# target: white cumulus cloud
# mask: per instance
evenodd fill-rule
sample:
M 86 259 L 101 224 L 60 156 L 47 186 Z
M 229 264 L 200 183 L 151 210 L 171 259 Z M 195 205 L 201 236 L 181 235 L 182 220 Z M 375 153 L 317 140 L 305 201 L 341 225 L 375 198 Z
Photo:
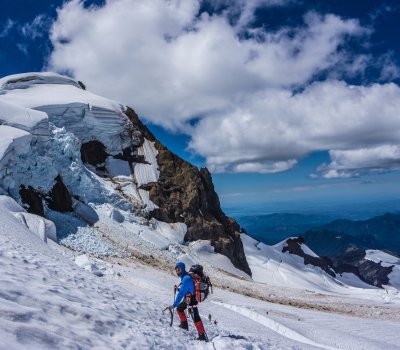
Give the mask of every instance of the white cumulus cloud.
M 312 152 L 322 150 L 332 150 L 330 158 L 341 158 L 342 162 L 333 162 L 329 169 L 338 170 L 338 164 L 342 164 L 337 176 L 354 174 L 355 168 L 372 168 L 367 162 L 355 161 L 353 169 L 350 161 L 343 162 L 343 152 L 364 148 L 387 147 L 400 144 L 400 87 L 391 83 L 383 85 L 376 84 L 369 87 L 349 86 L 343 82 L 329 81 L 313 84 L 302 92 L 294 95 L 286 90 L 269 90 L 250 99 L 222 114 L 203 118 L 193 132 L 190 147 L 206 158 L 208 166 L 215 171 L 239 171 L 238 164 L 258 163 L 267 164 L 284 161 L 293 166 L 292 159 L 298 159 Z M 379 162 L 383 155 L 378 152 L 370 152 L 365 155 L 370 163 Z M 326 173 L 326 169 L 321 169 L 321 175 Z M 352 169 L 351 173 L 344 170 Z M 399 154 L 393 152 L 393 157 Z
M 343 74 L 355 75 L 361 72 L 370 64 L 372 58 L 367 55 L 356 56 L 344 50 L 347 38 L 367 39 L 371 29 L 363 28 L 357 20 L 342 18 L 333 14 L 323 15 L 313 12 L 307 14 L 302 25 L 292 28 L 284 27 L 270 33 L 260 28 L 243 37 L 238 31 L 253 20 L 254 10 L 262 6 L 283 6 L 291 1 L 265 0 L 235 1 L 229 6 L 235 6 L 239 13 L 238 21 L 232 24 L 224 11 L 220 14 L 199 13 L 201 0 L 119 0 L 107 1 L 104 6 L 85 8 L 81 1 L 72 0 L 58 10 L 58 17 L 51 30 L 51 38 L 54 49 L 49 58 L 49 68 L 61 72 L 69 72 L 86 83 L 90 90 L 133 106 L 139 115 L 156 124 L 188 133 L 191 137 L 190 148 L 206 158 L 207 165 L 214 171 L 253 172 L 274 172 L 287 170 L 296 165 L 298 159 L 311 152 L 320 150 L 341 151 L 396 145 L 400 140 L 395 128 L 399 129 L 399 87 L 393 83 L 354 88 L 336 79 L 312 84 L 318 73 L 327 72 L 337 79 Z M 382 76 L 387 77 L 398 72 L 387 56 Z M 344 175 L 346 169 L 336 169 L 333 164 L 329 166 Z M 198 121 L 194 126 L 188 123 L 194 119 Z M 326 176 L 326 169 L 320 171 L 321 176 Z
M 322 165 L 318 169 L 324 178 L 329 178 L 361 176 L 364 171 L 377 172 L 385 172 L 391 170 L 396 170 L 400 169 L 400 146 L 397 144 L 383 144 L 385 145 L 375 147 L 338 151 L 334 150 L 329 152 L 330 153 L 331 163 Z

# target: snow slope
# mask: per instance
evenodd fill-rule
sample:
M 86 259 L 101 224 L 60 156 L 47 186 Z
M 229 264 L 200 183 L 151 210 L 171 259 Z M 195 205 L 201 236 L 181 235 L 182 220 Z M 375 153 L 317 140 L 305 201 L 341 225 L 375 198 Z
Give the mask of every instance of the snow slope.
M 1 349 L 184 349 L 380 349 L 384 348 L 399 349 L 400 337 L 398 331 L 398 304 L 393 305 L 393 315 L 387 319 L 366 319 L 316 311 L 299 309 L 288 306 L 270 303 L 215 288 L 213 295 L 199 307 L 211 343 L 204 343 L 194 340 L 196 333 L 191 322 L 189 333 L 177 328 L 176 314 L 173 328 L 169 328 L 169 316 L 160 311 L 172 301 L 172 287 L 177 281 L 176 277 L 135 260 L 122 259 L 103 261 L 89 257 L 76 256 L 71 252 L 50 241 L 46 244 L 13 215 L 21 209 L 10 197 L 2 196 L 0 200 L 0 264 L 2 271 L 0 282 L 0 329 Z M 225 283 L 229 283 L 231 277 L 225 276 Z
M 11 349 L 121 349 L 125 348 L 156 349 L 311 349 L 315 348 L 344 349 L 396 349 L 400 341 L 396 331 L 399 319 L 400 297 L 397 290 L 372 288 L 349 276 L 342 276 L 342 281 L 333 278 L 320 269 L 304 263 L 301 257 L 282 252 L 285 242 L 269 248 L 242 234 L 246 254 L 253 274 L 253 279 L 236 268 L 227 257 L 215 252 L 208 240 L 183 244 L 187 228 L 183 223 L 168 223 L 146 218 L 146 213 L 157 207 L 149 200 L 149 192 L 139 187 L 160 179 L 155 145 L 132 129 L 121 104 L 90 93 L 72 79 L 51 73 L 27 73 L 0 79 L 0 263 L 2 275 L 0 282 L 0 348 Z M 196 335 L 192 326 L 189 333 L 169 326 L 168 315 L 162 315 L 161 310 L 172 301 L 171 287 L 179 281 L 171 273 L 177 259 L 189 264 L 201 263 L 214 282 L 215 294 L 199 308 L 206 323 L 207 332 L 213 343 L 205 344 L 193 340 Z M 72 212 L 52 210 L 45 202 L 44 210 L 47 219 L 29 213 L 5 193 L 20 201 L 20 185 L 31 187 L 47 196 L 54 186 L 58 175 L 72 195 Z M 102 177 L 95 166 L 82 162 L 81 145 L 96 139 L 105 146 L 104 168 L 110 176 Z M 125 149 L 137 149 L 143 161 L 132 164 L 120 157 Z M 311 257 L 316 255 L 303 244 L 302 250 Z M 370 259 L 378 259 L 377 254 L 370 253 Z M 380 259 L 393 263 L 380 255 Z
M 47 115 L 46 113 L 31 109 L 22 107 L 5 101 L 0 101 L 0 123 L 16 127 L 17 128 L 35 133 L 35 128 L 43 122 L 47 122 Z
M 269 246 L 257 241 L 250 237 L 243 234 L 241 237 L 244 245 L 246 256 L 253 274 L 252 276 L 255 281 L 274 285 L 295 288 L 329 292 L 336 291 L 342 287 L 342 284 L 323 271 L 321 268 L 310 265 L 305 265 L 302 257 L 287 253 L 283 253 L 282 248 L 286 245 L 284 241 L 273 246 Z M 303 244 L 302 246 L 309 255 L 316 256 L 310 249 Z
M 310 265 L 305 265 L 304 258 L 287 252 L 283 253 L 282 250 L 287 243 L 284 241 L 273 246 L 266 245 L 244 234 L 241 235 L 247 259 L 253 274 L 252 276 L 254 281 L 275 286 L 292 288 L 330 294 L 345 295 L 357 297 L 365 299 L 376 298 L 380 296 L 382 291 L 362 281 L 355 274 L 346 273 L 342 275 L 338 275 L 334 278 L 317 266 Z M 386 288 L 399 288 L 398 282 L 398 265 L 396 265 L 390 276 L 391 285 Z M 383 254 L 369 254 L 370 258 L 375 257 L 376 260 L 379 257 L 392 262 L 394 257 L 389 255 L 386 257 L 383 252 L 379 252 Z M 307 254 L 313 256 L 318 256 L 304 244 L 301 244 L 302 250 Z M 398 294 L 398 289 L 394 293 Z

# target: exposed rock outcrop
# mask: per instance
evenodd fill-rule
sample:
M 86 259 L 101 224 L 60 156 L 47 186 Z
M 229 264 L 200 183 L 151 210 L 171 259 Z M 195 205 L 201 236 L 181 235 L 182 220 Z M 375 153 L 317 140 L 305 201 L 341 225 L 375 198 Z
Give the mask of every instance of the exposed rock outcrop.
M 143 226 L 148 235 L 131 230 L 132 235 L 136 233 L 152 244 L 159 239 L 157 227 L 150 227 L 149 218 L 158 219 L 168 226 L 170 237 L 165 238 L 166 243 L 199 240 L 209 240 L 217 252 L 226 255 L 236 267 L 247 273 L 251 274 L 243 249 L 239 225 L 223 213 L 208 169 L 199 169 L 178 157 L 161 144 L 141 122 L 135 112 L 119 103 L 85 91 L 84 83 L 50 72 L 20 74 L 2 79 L 0 99 L 9 113 L 7 120 L 14 120 L 16 115 L 24 129 L 13 128 L 16 136 L 4 145 L 2 154 L 4 169 L 0 167 L 0 187 L 20 202 L 24 202 L 31 212 L 51 216 L 62 225 L 62 217 L 70 218 L 74 225 L 81 225 L 81 220 L 75 220 L 76 215 L 90 225 L 102 219 L 92 211 L 103 213 L 103 207 L 109 206 L 124 213 L 121 217 L 111 216 L 118 222 L 125 221 Z M 46 206 L 53 211 L 75 213 L 72 215 L 54 215 L 46 212 Z M 16 162 L 19 166 L 8 171 L 7 163 Z M 8 148 L 13 151 L 3 158 Z M 71 93 L 65 93 L 65 84 Z
M 94 140 L 82 144 L 81 147 L 81 159 L 83 163 L 87 163 L 97 167 L 97 166 L 102 165 L 104 165 L 104 161 L 105 162 L 108 155 L 106 151 L 106 147 L 100 142 L 96 140 Z
M 282 250 L 282 252 L 289 252 L 290 254 L 294 254 L 304 258 L 304 264 L 306 265 L 310 264 L 314 266 L 317 266 L 333 277 L 337 277 L 333 269 L 333 263 L 329 258 L 325 257 L 316 257 L 305 253 L 300 245 L 304 244 L 304 240 L 303 237 L 298 237 L 296 238 L 290 238 L 286 241 L 287 245 Z
M 158 152 L 157 158 L 160 174 L 159 181 L 142 186 L 150 192 L 150 199 L 160 208 L 153 211 L 150 215 L 159 220 L 167 222 L 184 222 L 188 228 L 185 240 L 192 241 L 201 239 L 210 240 L 216 252 L 226 255 L 232 262 L 234 266 L 251 275 L 251 271 L 247 262 L 240 237 L 240 227 L 234 220 L 226 216 L 221 210 L 219 200 L 213 185 L 211 175 L 206 168 L 199 169 L 175 155 L 159 142 L 149 130 L 143 125 L 134 111 L 129 107 L 125 113 L 133 124 L 141 133 L 145 137 L 151 141 L 155 142 L 155 146 Z
M 363 281 L 367 283 L 381 288 L 389 283 L 389 279 L 388 275 L 393 271 L 393 266 L 382 266 L 382 264 L 366 259 L 366 251 L 364 250 L 357 249 L 348 252 L 344 255 L 337 257 L 332 258 L 336 272 L 341 274 L 347 272 L 352 273 L 356 275 Z
M 26 205 L 28 213 L 36 214 L 44 217 L 45 216 L 44 212 L 43 199 L 45 200 L 49 208 L 56 211 L 63 212 L 73 212 L 72 198 L 70 193 L 68 189 L 63 182 L 60 175 L 55 178 L 56 183 L 55 184 L 49 193 L 43 193 L 40 191 L 35 189 L 30 186 L 26 187 L 22 185 L 20 188 L 19 192 L 22 202 Z
M 71 196 L 67 188 L 64 184 L 62 180 L 61 176 L 57 176 L 55 185 L 54 186 L 46 198 L 49 208 L 56 211 L 63 212 L 73 212 L 72 200 Z
M 19 192 L 22 201 L 25 205 L 28 212 L 32 214 L 40 215 L 40 216 L 44 217 L 44 209 L 42 199 L 40 193 L 29 185 L 27 188 L 25 186 L 21 186 Z

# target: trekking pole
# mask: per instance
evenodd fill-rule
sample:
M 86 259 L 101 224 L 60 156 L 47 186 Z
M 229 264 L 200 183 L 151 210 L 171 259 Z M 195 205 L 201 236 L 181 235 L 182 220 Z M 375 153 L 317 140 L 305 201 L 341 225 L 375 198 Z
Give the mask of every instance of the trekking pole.
M 170 311 L 171 320 L 170 323 L 170 327 L 172 327 L 173 323 L 173 311 L 168 307 L 166 307 L 162 312 L 163 315 L 164 313 L 167 309 Z

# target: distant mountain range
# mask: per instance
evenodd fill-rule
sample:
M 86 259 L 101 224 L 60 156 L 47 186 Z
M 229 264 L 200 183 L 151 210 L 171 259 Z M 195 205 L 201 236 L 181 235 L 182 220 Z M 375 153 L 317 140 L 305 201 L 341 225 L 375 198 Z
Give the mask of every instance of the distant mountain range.
M 387 250 L 393 253 L 400 253 L 400 215 L 388 213 L 381 216 L 374 217 L 370 219 L 354 221 L 350 220 L 335 220 L 318 228 L 306 231 L 302 236 L 309 247 L 315 251 L 318 255 L 329 256 L 341 255 L 352 249 L 358 248 L 361 249 L 374 249 Z
M 310 229 L 318 227 L 331 221 L 334 218 L 323 215 L 309 215 L 285 213 L 277 213 L 275 214 L 262 215 L 250 216 L 252 215 L 239 217 L 236 219 L 249 235 L 262 242 L 269 245 L 277 243 L 291 236 L 298 236 Z
M 288 214 L 275 214 L 255 216 L 246 216 L 238 218 L 239 223 L 243 226 L 247 233 L 266 244 L 274 244 L 290 236 L 302 236 L 307 245 L 320 256 L 336 256 L 345 254 L 347 251 L 355 249 L 377 249 L 389 251 L 395 254 L 400 254 L 400 214 L 388 213 L 383 215 L 374 217 L 366 220 L 355 220 L 341 219 L 331 221 L 331 217 L 320 215 Z

